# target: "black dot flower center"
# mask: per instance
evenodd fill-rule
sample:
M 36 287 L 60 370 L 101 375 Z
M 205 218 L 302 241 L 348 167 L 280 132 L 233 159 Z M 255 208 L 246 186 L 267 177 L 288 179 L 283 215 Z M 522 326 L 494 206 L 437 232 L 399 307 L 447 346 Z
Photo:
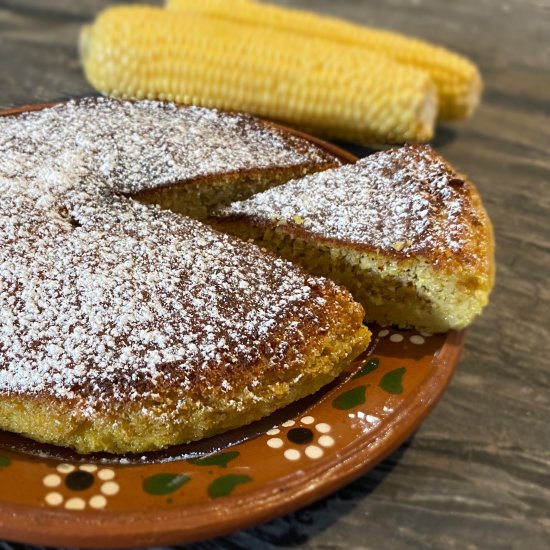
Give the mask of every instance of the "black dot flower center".
M 305 444 L 310 443 L 313 439 L 313 432 L 306 428 L 300 427 L 298 428 L 294 428 L 288 431 L 287 437 L 292 443 L 299 444 Z
M 94 477 L 91 473 L 83 471 L 75 471 L 70 473 L 69 473 L 65 479 L 65 483 L 67 487 L 71 490 L 76 491 L 81 491 L 85 490 L 89 488 L 93 485 L 94 481 Z

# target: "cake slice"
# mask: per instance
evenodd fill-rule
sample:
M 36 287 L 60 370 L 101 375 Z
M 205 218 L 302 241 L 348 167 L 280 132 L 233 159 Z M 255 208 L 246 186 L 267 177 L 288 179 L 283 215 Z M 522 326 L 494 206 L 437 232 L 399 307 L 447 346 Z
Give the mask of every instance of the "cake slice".
M 219 210 L 210 220 L 216 227 L 245 239 L 252 239 L 258 244 L 300 265 L 313 274 L 326 276 L 348 288 L 365 309 L 368 321 L 439 332 L 466 327 L 487 303 L 494 279 L 493 240 L 492 227 L 475 187 L 427 146 L 407 146 L 374 154 L 353 164 L 304 177 Z

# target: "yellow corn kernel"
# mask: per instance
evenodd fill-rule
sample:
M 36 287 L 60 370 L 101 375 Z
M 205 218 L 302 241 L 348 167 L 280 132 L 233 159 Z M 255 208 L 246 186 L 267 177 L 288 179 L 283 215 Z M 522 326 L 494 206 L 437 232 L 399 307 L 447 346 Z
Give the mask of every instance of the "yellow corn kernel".
M 176 10 L 184 10 L 222 19 L 235 21 L 260 27 L 283 30 L 303 35 L 328 39 L 344 44 L 356 46 L 388 57 L 397 62 L 427 71 L 437 87 L 439 107 L 438 118 L 445 120 L 460 119 L 470 116 L 479 103 L 482 87 L 481 77 L 475 65 L 465 58 L 459 55 L 421 40 L 404 36 L 394 32 L 381 30 L 358 25 L 333 17 L 323 16 L 310 12 L 257 3 L 249 0 L 167 0 L 167 7 Z
M 425 141 L 431 138 L 437 109 L 434 85 L 424 72 L 381 60 L 379 56 L 365 53 L 360 49 L 289 33 L 143 6 L 118 6 L 103 11 L 91 26 L 84 28 L 81 35 L 81 55 L 86 75 L 91 84 L 103 93 L 124 98 L 158 98 L 229 110 L 247 111 L 334 138 L 364 143 L 381 142 Z

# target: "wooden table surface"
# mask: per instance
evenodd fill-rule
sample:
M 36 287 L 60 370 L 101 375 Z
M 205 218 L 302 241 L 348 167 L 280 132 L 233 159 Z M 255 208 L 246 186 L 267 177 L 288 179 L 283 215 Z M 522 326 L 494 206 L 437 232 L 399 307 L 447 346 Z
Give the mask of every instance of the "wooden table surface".
M 440 127 L 433 145 L 478 185 L 496 229 L 498 275 L 490 306 L 471 328 L 461 365 L 443 400 L 411 440 L 375 470 L 326 499 L 293 514 L 249 530 L 191 546 L 195 548 L 367 548 L 380 549 L 439 548 L 514 548 L 530 550 L 550 548 L 550 427 L 549 384 L 550 254 L 550 2 L 546 0 L 385 0 L 297 0 L 284 2 L 423 37 L 468 55 L 480 66 L 486 85 L 483 104 L 471 121 Z M 110 2 L 103 0 L 0 0 L 0 108 L 91 93 L 77 60 L 76 38 L 79 27 Z M 0 548 L 22 548 L 16 544 L 0 543 Z

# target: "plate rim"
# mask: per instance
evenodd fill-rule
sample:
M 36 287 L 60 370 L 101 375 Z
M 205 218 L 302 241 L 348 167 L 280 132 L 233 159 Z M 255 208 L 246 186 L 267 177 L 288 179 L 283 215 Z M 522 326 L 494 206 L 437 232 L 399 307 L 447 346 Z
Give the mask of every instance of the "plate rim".
M 388 421 L 372 440 L 372 432 L 359 438 L 357 445 L 349 445 L 342 451 L 304 471 L 299 480 L 293 475 L 292 485 L 282 490 L 280 478 L 249 492 L 212 500 L 207 503 L 171 509 L 122 511 L 88 511 L 82 515 L 69 511 L 0 502 L 0 532 L 2 537 L 19 542 L 88 548 L 146 547 L 152 545 L 184 544 L 228 534 L 292 512 L 326 496 L 361 476 L 397 449 L 425 419 L 443 395 L 457 367 L 464 345 L 466 330 L 448 332 L 438 355 L 432 361 L 433 372 L 418 386 L 418 390 L 405 401 L 397 414 Z M 361 453 L 370 446 L 366 461 Z M 33 512 L 38 512 L 39 518 L 33 517 Z M 104 529 L 106 534 L 96 534 Z M 214 514 L 216 521 L 209 520 Z
M 171 509 L 120 511 L 107 510 L 82 513 L 0 501 L 0 537 L 29 544 L 46 544 L 52 546 L 77 546 L 81 548 L 103 548 L 140 547 L 162 544 L 182 544 L 224 535 L 292 512 L 330 494 L 364 474 L 396 450 L 424 420 L 442 397 L 459 362 L 466 336 L 466 330 L 448 332 L 438 355 L 431 360 L 434 370 L 403 403 L 398 413 L 373 435 L 373 431 L 358 437 L 357 443 L 349 445 L 331 457 L 302 471 L 301 477 L 294 475 L 276 479 L 253 490 L 198 504 Z M 345 162 L 355 162 L 357 157 L 334 144 L 300 131 L 268 120 L 262 119 L 274 126 L 314 143 Z M 24 105 L 0 110 L 0 117 L 40 110 L 70 101 L 66 100 Z M 291 484 L 283 489 L 281 480 L 286 481 L 290 477 Z M 366 459 L 361 455 L 368 446 L 370 450 Z

